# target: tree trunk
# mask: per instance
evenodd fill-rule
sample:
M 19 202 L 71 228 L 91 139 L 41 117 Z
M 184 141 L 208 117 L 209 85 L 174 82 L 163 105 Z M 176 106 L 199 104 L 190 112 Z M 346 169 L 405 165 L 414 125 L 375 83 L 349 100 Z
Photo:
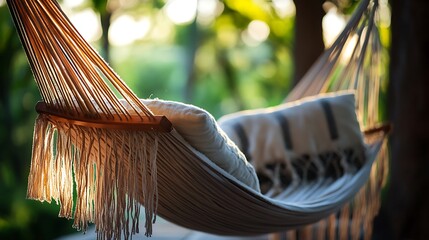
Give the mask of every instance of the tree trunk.
M 227 86 L 227 89 L 229 89 L 231 93 L 233 99 L 239 110 L 240 109 L 245 109 L 245 106 L 242 98 L 239 91 L 239 88 L 236 76 L 236 71 L 232 65 L 227 55 L 227 50 L 223 48 L 219 48 L 217 56 L 217 60 L 219 63 L 223 71 Z
M 391 0 L 392 12 L 392 23 L 391 27 L 392 35 L 389 95 L 389 118 L 393 125 L 393 132 L 390 139 L 391 153 L 391 169 L 390 176 L 391 180 L 385 207 L 387 212 L 387 216 L 394 239 L 429 239 L 429 182 L 429 78 L 429 43 L 428 24 L 429 2 L 422 0 Z
M 108 8 L 105 9 L 107 10 L 100 12 L 100 21 L 102 29 L 101 45 L 102 49 L 102 55 L 105 61 L 109 63 L 110 63 L 110 44 L 108 35 L 111 24 L 112 11 Z
M 196 18 L 189 26 L 187 30 L 189 32 L 187 35 L 188 37 L 186 45 L 185 43 L 186 57 L 185 61 L 186 77 L 186 82 L 184 94 L 184 100 L 187 102 L 192 102 L 193 100 L 196 81 L 195 64 L 195 60 L 197 52 L 199 45 L 199 35 L 198 26 Z
M 325 49 L 323 38 L 322 20 L 325 13 L 322 7 L 324 1 L 312 0 L 311 1 L 305 0 L 294 0 L 296 8 L 295 25 L 294 55 L 294 64 L 295 62 L 293 81 L 293 85 L 294 87 L 321 54 Z

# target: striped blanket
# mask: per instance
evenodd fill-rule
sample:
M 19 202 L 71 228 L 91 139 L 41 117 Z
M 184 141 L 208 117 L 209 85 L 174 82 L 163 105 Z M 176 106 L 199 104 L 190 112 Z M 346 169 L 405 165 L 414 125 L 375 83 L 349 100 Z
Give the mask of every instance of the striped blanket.
M 356 114 L 354 93 L 349 91 L 325 94 L 303 99 L 295 102 L 283 104 L 275 107 L 256 110 L 244 111 L 224 116 L 218 122 L 220 126 L 226 133 L 238 146 L 245 155 L 248 161 L 254 165 L 259 179 L 262 192 L 274 194 L 292 185 L 297 185 L 322 178 L 339 178 L 344 174 L 354 172 L 362 166 L 365 160 L 363 139 Z

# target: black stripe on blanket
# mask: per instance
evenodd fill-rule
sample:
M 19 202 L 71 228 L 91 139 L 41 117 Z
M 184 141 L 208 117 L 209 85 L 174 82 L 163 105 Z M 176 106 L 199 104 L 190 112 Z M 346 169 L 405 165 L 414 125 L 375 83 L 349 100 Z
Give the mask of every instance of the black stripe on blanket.
M 240 149 L 244 154 L 247 160 L 248 161 L 250 162 L 251 161 L 251 157 L 249 151 L 249 143 L 247 135 L 243 127 L 240 123 L 237 123 L 233 125 L 233 128 L 237 135 L 240 141 L 241 145 L 241 149 Z
M 336 123 L 333 112 L 331 106 L 328 101 L 324 100 L 321 100 L 320 102 L 322 106 L 323 110 L 325 114 L 326 119 L 328 126 L 330 134 L 332 140 L 336 140 L 339 138 L 338 131 Z
M 283 115 L 280 113 L 275 113 L 274 116 L 278 122 L 281 128 L 281 131 L 283 136 L 285 147 L 288 150 L 292 150 L 293 148 L 293 147 L 290 130 L 288 119 Z

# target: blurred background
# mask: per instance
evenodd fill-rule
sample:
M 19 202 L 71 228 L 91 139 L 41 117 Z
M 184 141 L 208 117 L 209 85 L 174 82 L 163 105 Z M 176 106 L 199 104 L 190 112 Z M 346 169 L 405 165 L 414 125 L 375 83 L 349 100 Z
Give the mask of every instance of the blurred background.
M 80 0 L 60 0 L 61 7 L 82 34 L 111 65 L 140 98 L 158 98 L 190 103 L 206 109 L 217 118 L 225 114 L 245 109 L 266 107 L 279 104 L 324 48 L 330 45 L 344 26 L 359 1 L 351 0 L 310 1 L 274 0 Z M 30 163 L 33 126 L 36 115 L 34 107 L 40 96 L 12 21 L 5 0 L 0 0 L 0 177 L 0 239 L 51 239 L 73 233 L 72 221 L 58 218 L 58 208 L 55 204 L 41 203 L 26 199 L 27 176 Z M 386 0 L 380 0 L 380 9 L 377 21 L 386 55 L 391 44 L 390 35 L 390 7 Z M 308 57 L 296 54 L 303 46 L 311 53 Z

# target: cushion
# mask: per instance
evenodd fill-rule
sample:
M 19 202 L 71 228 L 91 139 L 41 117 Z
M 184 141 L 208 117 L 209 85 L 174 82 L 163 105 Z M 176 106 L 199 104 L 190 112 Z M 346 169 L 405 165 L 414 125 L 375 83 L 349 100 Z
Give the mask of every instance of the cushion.
M 219 127 L 213 116 L 206 111 L 198 107 L 191 105 L 177 102 L 156 99 L 152 100 L 140 100 L 156 115 L 163 115 L 167 117 L 181 136 L 193 147 L 207 157 L 218 166 L 249 187 L 259 192 L 259 182 L 255 170 L 252 165 L 248 163 L 244 155 L 234 143 L 227 136 Z
M 261 187 L 263 192 L 274 187 L 284 188 L 298 181 L 309 181 L 327 177 L 337 178 L 348 172 L 356 171 L 364 162 L 364 144 L 355 110 L 355 100 L 353 92 L 347 91 L 328 94 L 324 94 L 269 108 L 239 112 L 222 117 L 218 122 L 220 126 L 237 145 L 255 167 L 261 183 Z

